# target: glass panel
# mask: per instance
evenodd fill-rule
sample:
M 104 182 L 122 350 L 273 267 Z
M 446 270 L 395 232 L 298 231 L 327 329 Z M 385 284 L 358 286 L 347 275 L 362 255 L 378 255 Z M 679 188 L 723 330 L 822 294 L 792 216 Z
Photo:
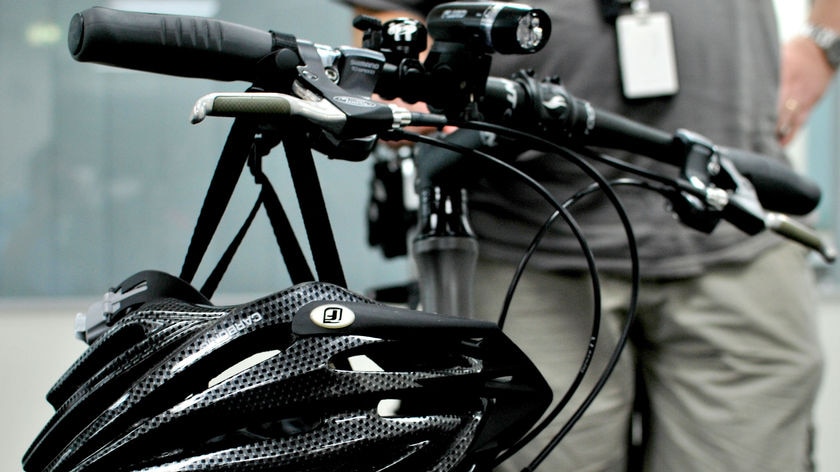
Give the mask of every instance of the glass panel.
M 0 0 L 3 13 L 0 18 L 0 143 L 0 296 L 98 294 L 140 269 L 157 269 L 177 274 L 231 120 L 214 117 L 195 127 L 187 120 L 195 99 L 209 92 L 244 90 L 248 83 L 225 83 L 141 73 L 72 61 L 66 45 L 67 26 L 72 14 L 98 3 L 87 0 L 34 0 L 25 2 Z M 159 1 L 112 0 L 97 4 L 128 9 L 170 11 L 192 14 L 215 14 L 218 18 L 266 30 L 271 29 L 336 46 L 351 42 L 351 11 L 331 0 Z M 333 162 L 316 155 L 349 284 L 357 290 L 401 280 L 406 276 L 405 261 L 385 261 L 366 245 L 365 221 L 370 163 Z M 265 293 L 290 285 L 266 217 L 260 214 L 219 289 L 226 292 Z M 200 284 L 246 216 L 257 194 L 247 170 L 204 265 L 195 280 Z M 283 154 L 278 149 L 264 164 L 301 237 L 305 241 Z
M 817 226 L 826 237 L 831 239 L 836 246 L 840 241 L 840 207 L 838 187 L 840 183 L 840 138 L 837 131 L 840 126 L 840 117 L 837 112 L 840 108 L 840 84 L 836 80 L 812 113 L 807 129 L 807 152 L 808 172 L 820 185 L 823 191 L 821 203 L 817 210 Z M 823 283 L 835 290 L 840 282 L 840 268 L 836 265 L 826 265 L 817 260 L 817 266 Z

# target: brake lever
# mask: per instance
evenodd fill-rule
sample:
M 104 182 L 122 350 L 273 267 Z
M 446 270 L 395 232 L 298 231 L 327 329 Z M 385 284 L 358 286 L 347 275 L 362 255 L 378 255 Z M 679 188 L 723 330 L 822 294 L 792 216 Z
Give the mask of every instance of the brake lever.
M 759 203 L 757 194 L 751 182 L 741 175 L 733 163 L 719 154 L 715 145 L 703 137 L 681 131 L 680 136 L 685 144 L 681 175 L 686 187 L 670 196 L 674 211 L 683 223 L 700 231 L 711 233 L 721 220 L 725 219 L 747 234 L 754 235 L 766 229 L 764 220 L 765 212 Z
M 326 130 L 337 134 L 341 132 L 346 121 L 346 115 L 340 110 L 328 101 L 322 100 L 316 101 L 306 100 L 286 94 L 263 92 L 224 92 L 204 95 L 196 101 L 191 114 L 191 123 L 198 124 L 208 116 L 278 118 L 294 116 L 303 118 Z
M 739 172 L 734 164 L 728 159 L 717 156 L 710 161 L 713 177 L 707 181 L 693 179 L 689 182 L 695 189 L 700 190 L 706 195 L 705 203 L 713 208 L 707 213 L 714 214 L 715 209 L 720 209 L 720 216 L 748 234 L 756 234 L 764 230 L 770 230 L 783 237 L 800 244 L 819 253 L 827 263 L 833 263 L 838 255 L 836 249 L 824 241 L 814 229 L 784 214 L 765 211 L 759 202 L 758 196 L 751 182 Z M 729 187 L 725 189 L 710 182 Z
M 761 205 L 756 191 L 752 183 L 738 171 L 734 164 L 728 159 L 719 157 L 717 161 L 719 168 L 714 181 L 719 182 L 726 182 L 725 186 L 721 184 L 720 189 L 729 188 L 726 192 L 728 201 L 723 208 L 723 218 L 731 223 L 746 233 L 753 235 L 767 229 L 765 219 L 767 213 Z
M 836 248 L 825 242 L 815 230 L 792 218 L 787 215 L 779 213 L 768 212 L 766 216 L 765 221 L 767 228 L 782 236 L 795 241 L 815 251 L 820 254 L 825 262 L 832 263 L 836 260 L 837 254 Z

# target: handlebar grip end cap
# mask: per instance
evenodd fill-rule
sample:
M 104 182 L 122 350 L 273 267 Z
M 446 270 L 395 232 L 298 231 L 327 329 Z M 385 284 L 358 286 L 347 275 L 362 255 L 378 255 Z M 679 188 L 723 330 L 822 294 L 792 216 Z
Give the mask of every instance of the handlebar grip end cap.
M 75 13 L 71 19 L 68 31 L 68 47 L 71 54 L 74 58 L 78 55 L 82 48 L 84 33 L 84 19 L 81 13 Z
M 190 122 L 193 124 L 197 124 L 201 122 L 206 118 L 207 114 L 209 108 L 212 108 L 212 101 L 202 97 L 194 104 L 190 117 Z
M 824 257 L 825 261 L 829 263 L 833 263 L 836 262 L 837 256 L 837 252 L 836 248 L 832 247 L 827 247 L 823 253 L 822 251 L 822 256 Z

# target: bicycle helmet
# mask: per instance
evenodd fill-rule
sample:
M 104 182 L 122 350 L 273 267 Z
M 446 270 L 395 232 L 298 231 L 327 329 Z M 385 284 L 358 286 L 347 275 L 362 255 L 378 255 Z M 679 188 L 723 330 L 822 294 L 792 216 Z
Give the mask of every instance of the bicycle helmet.
M 534 425 L 551 399 L 550 389 L 535 367 L 495 324 L 387 306 L 328 283 L 308 282 L 239 306 L 214 306 L 184 281 L 165 274 L 147 271 L 133 277 L 111 291 L 104 304 L 105 329 L 46 396 L 57 411 L 23 457 L 25 471 L 383 471 L 388 470 L 465 471 L 481 469 Z

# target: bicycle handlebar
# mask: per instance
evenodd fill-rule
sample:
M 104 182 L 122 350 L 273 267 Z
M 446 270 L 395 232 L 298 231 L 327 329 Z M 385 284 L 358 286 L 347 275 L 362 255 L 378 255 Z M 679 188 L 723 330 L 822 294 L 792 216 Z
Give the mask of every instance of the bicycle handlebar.
M 246 81 L 253 82 L 257 75 L 257 63 L 276 47 L 272 33 L 229 22 L 198 17 L 129 12 L 100 7 L 94 7 L 73 15 L 69 28 L 68 45 L 72 56 L 78 61 L 99 63 L 125 68 L 177 76 L 203 78 L 224 81 Z
M 804 215 L 814 210 L 821 200 L 821 189 L 813 180 L 795 172 L 782 161 L 772 159 L 757 153 L 730 147 L 714 146 L 718 155 L 733 162 L 740 173 L 752 183 L 763 207 L 769 210 L 796 215 Z M 682 155 L 677 149 L 687 144 L 679 137 L 648 127 L 644 127 L 618 116 L 598 110 L 592 143 L 596 145 L 603 142 L 614 142 L 618 143 L 615 147 L 650 157 L 680 167 L 685 164 L 684 160 L 677 158 Z
M 251 98 L 214 96 L 215 114 L 225 114 L 223 102 L 235 103 L 228 116 L 238 113 L 265 114 L 272 107 L 282 106 L 283 113 L 299 114 L 340 138 L 360 137 L 411 124 L 442 125 L 446 119 L 440 115 L 411 113 L 404 109 L 368 100 L 365 95 L 375 91 L 387 96 L 404 96 L 408 101 L 425 100 L 435 111 L 449 102 L 451 90 L 433 70 L 406 69 L 404 64 L 386 63 L 383 54 L 365 49 L 318 46 L 282 33 L 264 31 L 219 20 L 185 16 L 129 12 L 93 7 L 72 17 L 68 38 L 70 51 L 76 60 L 164 74 L 227 81 L 241 80 L 254 83 L 267 77 L 275 82 L 260 83 L 260 88 L 282 93 Z M 749 180 L 762 207 L 770 211 L 799 215 L 810 213 L 820 201 L 821 193 L 815 182 L 795 172 L 783 163 L 751 152 L 718 146 L 690 132 L 681 131 L 671 134 L 603 110 L 571 95 L 561 85 L 551 81 L 538 82 L 525 73 L 511 79 L 485 77 L 479 88 L 483 95 L 476 99 L 482 116 L 493 122 L 508 122 L 513 128 L 533 130 L 561 144 L 577 144 L 624 150 L 649 157 L 678 167 L 685 167 L 687 158 L 697 146 L 708 148 L 708 169 L 701 169 L 701 173 L 715 174 L 712 164 L 724 159 L 731 161 L 739 173 Z M 336 91 L 345 91 L 343 79 L 337 84 L 324 79 L 317 85 L 317 74 L 341 61 L 349 62 L 343 66 L 354 71 L 364 69 L 363 78 L 368 84 L 345 86 L 356 94 L 336 97 Z M 279 84 L 275 78 L 287 71 L 293 80 Z M 317 91 L 309 97 L 301 92 L 300 82 Z M 319 57 L 321 63 L 312 68 L 313 56 Z M 198 107 L 194 118 L 199 120 L 204 112 Z M 307 100 L 286 95 L 293 91 Z M 450 117 L 451 111 L 444 108 L 442 112 Z M 210 98 L 205 98 L 203 106 L 208 106 Z
M 71 21 L 68 39 L 70 50 L 76 60 L 164 74 L 227 81 L 255 81 L 259 74 L 259 63 L 279 49 L 298 50 L 292 36 L 269 32 L 219 20 L 195 17 L 128 12 L 95 7 L 76 14 Z M 498 108 L 500 116 L 513 110 L 519 117 L 532 120 L 535 107 L 543 108 L 551 120 L 560 120 L 566 134 L 582 143 L 637 153 L 677 166 L 683 165 L 681 143 L 671 134 L 590 106 L 566 93 L 562 96 L 555 93 L 542 103 L 527 103 L 535 97 L 519 81 L 489 77 L 487 81 L 482 111 L 489 116 Z M 808 213 L 816 207 L 821 197 L 820 189 L 813 181 L 794 172 L 784 164 L 757 154 L 731 148 L 717 147 L 718 153 L 732 161 L 740 172 L 753 183 L 762 205 L 769 210 L 799 215 Z M 385 67 L 382 71 L 386 83 L 396 71 Z M 549 101 L 557 97 L 564 102 L 562 107 Z M 293 69 L 298 63 L 283 65 L 287 69 Z M 511 102 L 512 90 L 516 101 Z
M 536 84 L 528 77 L 520 76 L 520 80 L 488 78 L 486 100 L 509 106 L 506 110 L 494 112 L 502 116 L 510 116 L 512 121 L 534 120 L 527 113 L 533 113 L 535 103 L 526 103 L 536 95 L 543 103 L 535 104 L 550 115 L 543 126 L 549 126 L 545 131 L 553 135 L 560 134 L 566 135 L 567 139 L 581 144 L 621 150 L 646 156 L 677 167 L 684 167 L 688 146 L 706 139 L 685 130 L 672 134 L 640 123 L 617 114 L 593 107 L 589 103 L 574 97 L 557 84 L 549 82 Z M 784 163 L 749 151 L 719 146 L 706 142 L 720 157 L 731 160 L 740 173 L 749 179 L 754 186 L 760 202 L 765 209 L 795 215 L 804 215 L 815 209 L 821 198 L 821 190 L 814 181 L 795 172 Z M 511 95 L 517 99 L 512 107 L 509 102 Z M 534 90 L 539 86 L 544 90 Z

